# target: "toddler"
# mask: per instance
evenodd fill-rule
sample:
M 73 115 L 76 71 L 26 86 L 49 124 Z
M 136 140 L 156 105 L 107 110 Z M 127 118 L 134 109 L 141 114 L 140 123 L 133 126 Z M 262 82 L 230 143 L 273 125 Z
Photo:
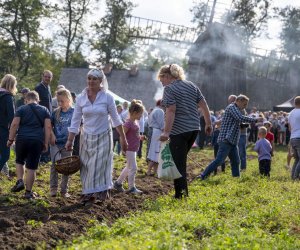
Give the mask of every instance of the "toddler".
M 256 143 L 254 149 L 258 154 L 259 166 L 259 170 L 261 175 L 270 177 L 271 161 L 271 157 L 272 147 L 270 143 L 266 138 L 267 132 L 267 128 L 263 126 L 259 128 L 258 135 L 259 139 Z
M 114 183 L 114 188 L 120 192 L 124 192 L 123 184 L 124 180 L 128 177 L 128 187 L 129 185 L 128 193 L 136 194 L 140 194 L 143 192 L 135 187 L 135 176 L 137 171 L 137 167 L 136 156 L 140 146 L 140 129 L 138 121 L 143 114 L 144 108 L 141 101 L 133 99 L 131 103 L 129 110 L 129 118 L 125 121 L 124 125 L 124 130 L 128 144 L 128 148 L 126 152 L 126 167 L 122 170 L 121 174 L 118 179 Z

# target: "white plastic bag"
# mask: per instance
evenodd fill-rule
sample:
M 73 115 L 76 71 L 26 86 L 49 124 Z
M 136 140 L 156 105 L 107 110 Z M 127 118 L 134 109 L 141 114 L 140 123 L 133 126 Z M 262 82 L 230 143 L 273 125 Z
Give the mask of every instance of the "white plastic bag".
M 179 172 L 174 162 L 170 151 L 169 144 L 168 142 L 162 142 L 159 154 L 158 163 L 159 163 L 157 171 L 158 175 L 158 179 L 159 178 L 166 180 L 173 180 L 182 177 L 182 176 Z

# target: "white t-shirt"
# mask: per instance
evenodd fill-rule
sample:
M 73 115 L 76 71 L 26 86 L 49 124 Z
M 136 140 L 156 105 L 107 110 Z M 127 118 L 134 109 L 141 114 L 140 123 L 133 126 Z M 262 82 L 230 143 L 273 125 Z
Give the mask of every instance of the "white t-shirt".
M 294 108 L 290 113 L 288 117 L 288 121 L 290 125 L 291 129 L 291 139 L 296 138 L 300 138 L 300 108 Z

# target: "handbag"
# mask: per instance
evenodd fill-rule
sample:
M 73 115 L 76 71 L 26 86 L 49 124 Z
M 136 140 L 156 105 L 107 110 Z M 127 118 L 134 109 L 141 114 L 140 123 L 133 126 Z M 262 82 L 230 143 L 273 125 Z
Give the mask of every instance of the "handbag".
M 177 168 L 172 157 L 172 156 L 168 142 L 162 142 L 159 154 L 158 162 L 158 164 L 159 162 L 157 171 L 158 177 L 159 178 L 166 180 L 173 180 L 182 177 Z

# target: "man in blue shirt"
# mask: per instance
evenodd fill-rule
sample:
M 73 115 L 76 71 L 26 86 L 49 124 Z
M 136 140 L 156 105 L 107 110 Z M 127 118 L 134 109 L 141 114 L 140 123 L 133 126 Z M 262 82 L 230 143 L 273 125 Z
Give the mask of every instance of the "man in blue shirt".
M 247 123 L 256 122 L 258 119 L 248 117 L 243 115 L 241 111 L 247 107 L 249 100 L 247 96 L 243 95 L 239 95 L 236 100 L 236 101 L 228 105 L 225 111 L 224 115 L 222 119 L 220 133 L 218 139 L 219 149 L 215 160 L 211 162 L 208 166 L 198 177 L 198 178 L 203 180 L 209 176 L 217 167 L 223 163 L 228 155 L 231 164 L 232 176 L 236 177 L 240 177 L 240 171 L 239 166 L 240 162 L 237 144 L 238 144 L 240 129 L 240 123 Z

